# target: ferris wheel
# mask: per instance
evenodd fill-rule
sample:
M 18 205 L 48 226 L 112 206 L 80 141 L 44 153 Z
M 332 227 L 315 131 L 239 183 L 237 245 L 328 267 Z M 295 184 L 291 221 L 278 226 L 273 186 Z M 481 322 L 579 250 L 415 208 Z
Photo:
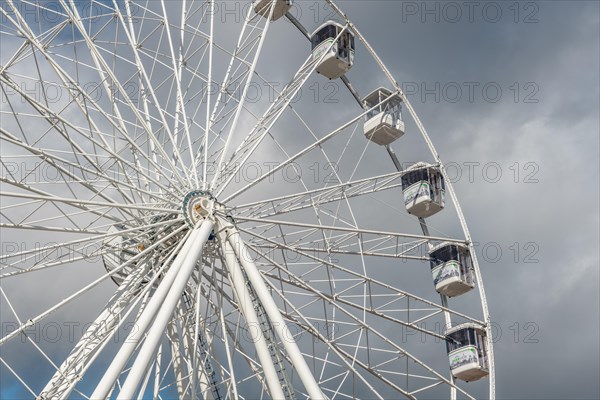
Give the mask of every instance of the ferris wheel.
M 232 4 L 211 1 L 94 1 L 21 2 L 6 0 L 2 4 L 1 113 L 2 172 L 0 205 L 3 248 L 0 267 L 2 397 L 119 399 L 224 398 L 495 398 L 491 323 L 475 250 L 463 214 L 441 158 L 396 79 L 350 19 L 333 1 L 326 1 L 330 13 L 315 19 L 300 15 L 291 0 L 258 0 Z M 49 340 L 51 327 L 63 333 L 62 340 Z

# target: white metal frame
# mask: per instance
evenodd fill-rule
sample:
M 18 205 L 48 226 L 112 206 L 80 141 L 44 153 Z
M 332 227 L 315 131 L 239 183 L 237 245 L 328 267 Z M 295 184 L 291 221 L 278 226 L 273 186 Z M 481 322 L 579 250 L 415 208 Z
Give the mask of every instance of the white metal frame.
M 428 134 L 395 78 L 347 15 L 332 0 L 325 0 L 362 46 L 361 51 L 373 59 L 412 118 L 437 167 L 441 170 L 464 236 L 457 239 L 431 233 L 426 220 L 417 220 L 423 234 L 365 228 L 353 202 L 400 190 L 403 171 L 392 146 L 385 147 L 398 171 L 364 177 L 354 177 L 368 149 L 367 141 L 352 173 L 331 172 L 337 182 L 315 187 L 300 179 L 300 191 L 265 196 L 259 200 L 243 203 L 239 199 L 258 190 L 279 172 L 316 154 L 328 163 L 336 160 L 325 148 L 346 135 L 348 147 L 367 112 L 347 75 L 341 78 L 359 105 L 352 117 L 327 133 L 295 107 L 293 99 L 308 84 L 321 60 L 313 60 L 308 45 L 305 59 L 280 91 L 257 70 L 267 44 L 276 0 L 264 17 L 247 8 L 234 49 L 226 48 L 219 39 L 214 0 L 184 0 L 175 14 L 165 0 L 144 3 L 92 2 L 100 15 L 86 15 L 74 0 L 59 0 L 56 9 L 31 4 L 39 19 L 42 12 L 55 15 L 55 24 L 33 24 L 13 0 L 1 8 L 3 38 L 19 43 L 0 68 L 1 123 L 0 140 L 12 149 L 2 159 L 0 226 L 5 231 L 57 235 L 66 240 L 34 249 L 22 249 L 0 256 L 0 290 L 19 327 L 0 339 L 0 346 L 10 346 L 29 329 L 114 277 L 125 278 L 64 361 L 56 363 L 29 337 L 27 343 L 53 367 L 53 374 L 41 393 L 34 392 L 21 372 L 0 356 L 0 361 L 28 393 L 41 399 L 68 398 L 73 391 L 83 396 L 77 385 L 128 318 L 134 318 L 137 327 L 120 346 L 90 397 L 132 399 L 151 392 L 155 399 L 174 389 L 180 398 L 219 398 L 222 391 L 237 399 L 252 381 L 260 394 L 276 398 L 306 397 L 320 399 L 352 396 L 354 381 L 365 386 L 375 397 L 386 398 L 385 389 L 408 398 L 444 385 L 452 397 L 475 398 L 445 370 L 442 374 L 381 328 L 365 322 L 371 318 L 439 340 L 445 337 L 422 323 L 442 319 L 447 326 L 462 320 L 486 329 L 489 372 L 489 398 L 495 398 L 495 374 L 491 322 L 481 272 L 466 221 L 443 163 Z M 483 319 L 456 310 L 446 296 L 434 301 L 371 276 L 370 261 L 427 261 L 427 256 L 413 252 L 446 241 L 467 245 L 471 253 Z M 105 244 L 115 235 L 127 235 L 136 246 L 131 257 L 35 316 L 23 319 L 8 290 L 15 277 L 35 279 L 42 271 L 55 271 L 122 250 Z M 210 191 L 218 201 L 208 216 L 191 229 L 182 221 L 181 199 L 192 190 Z M 279 160 L 269 171 L 236 186 L 235 175 L 268 144 L 277 149 Z M 39 166 L 20 176 L 9 169 L 9 163 L 20 158 L 54 168 L 61 178 L 55 185 L 30 179 Z M 311 140 L 300 148 L 288 149 L 278 136 L 279 123 L 288 115 L 296 119 Z M 246 102 L 249 89 L 258 80 L 277 95 L 264 111 Z M 51 78 L 70 95 L 56 103 L 49 99 L 45 84 Z M 82 86 L 91 75 L 97 79 L 96 89 L 107 98 L 97 99 Z M 300 333 L 289 333 L 290 324 L 320 343 L 309 350 Z M 262 327 L 250 345 L 243 340 L 244 330 L 253 325 Z M 314 323 L 332 324 L 341 328 L 340 332 L 315 330 Z M 306 38 L 310 35 L 297 18 L 285 14 Z M 217 85 L 220 91 L 193 92 L 198 85 Z M 221 81 L 216 66 L 218 56 L 227 60 Z M 41 82 L 40 95 L 31 94 L 26 83 Z M 136 102 L 128 93 L 129 83 L 141 89 Z M 246 116 L 253 122 L 243 136 L 239 134 Z M 400 358 L 407 363 L 404 371 L 392 370 Z M 123 224 L 127 229 L 109 234 L 112 225 Z M 308 215 L 312 220 L 292 219 L 289 215 Z M 64 246 L 72 250 L 68 258 L 59 252 Z M 218 371 L 220 383 L 211 378 L 211 371 Z M 60 146 L 48 145 L 50 140 L 60 141 Z

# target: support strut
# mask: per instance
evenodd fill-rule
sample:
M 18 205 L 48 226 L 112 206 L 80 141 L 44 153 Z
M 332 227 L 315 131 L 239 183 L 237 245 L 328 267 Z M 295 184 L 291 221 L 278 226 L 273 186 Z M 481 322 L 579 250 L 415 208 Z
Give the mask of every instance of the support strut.
M 206 218 L 192 233 L 188 240 L 191 244 L 190 249 L 183 260 L 176 277 L 148 332 L 145 340 L 130 371 L 124 384 L 117 398 L 119 400 L 129 400 L 133 398 L 146 371 L 149 366 L 176 306 L 182 297 L 187 284 L 202 254 L 203 248 L 213 228 L 213 222 Z
M 227 240 L 227 233 L 220 227 L 218 235 L 221 242 L 222 251 L 229 274 L 232 286 L 234 288 L 239 308 L 249 326 L 260 326 L 258 317 L 255 310 L 241 269 L 238 261 L 230 244 Z M 276 399 L 284 399 L 285 397 L 280 383 L 264 336 L 260 332 L 257 336 L 252 338 L 254 343 L 259 361 L 263 368 L 265 379 L 271 398 Z
M 187 254 L 194 250 L 201 252 L 204 243 L 211 229 L 200 229 L 197 227 L 188 237 L 168 271 L 150 299 L 146 308 L 136 321 L 136 328 L 128 336 L 124 343 L 104 374 L 91 396 L 94 399 L 105 399 L 109 394 L 128 361 L 151 324 L 162 307 L 165 299 L 169 293 L 184 263 L 187 259 Z M 203 238 L 198 235 L 200 231 L 207 236 L 204 241 L 198 240 Z M 212 225 L 211 221 L 206 221 L 207 227 Z M 197 240 L 203 243 L 196 243 Z
M 219 222 L 224 224 L 228 242 L 231 246 L 257 296 L 269 319 L 271 321 L 279 339 L 283 344 L 294 369 L 298 375 L 311 399 L 326 399 L 306 361 L 303 356 L 296 342 L 290 337 L 289 332 L 286 332 L 287 326 L 268 288 L 256 266 L 251 259 L 249 252 L 239 233 L 232 223 L 219 217 Z

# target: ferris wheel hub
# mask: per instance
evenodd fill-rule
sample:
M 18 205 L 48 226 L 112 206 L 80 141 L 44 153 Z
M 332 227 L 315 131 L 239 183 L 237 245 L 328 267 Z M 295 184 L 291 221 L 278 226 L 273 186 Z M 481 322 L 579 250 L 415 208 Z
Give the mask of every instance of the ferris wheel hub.
M 187 193 L 184 197 L 182 204 L 183 213 L 186 224 L 192 228 L 202 219 L 204 219 L 213 214 L 215 207 L 216 201 L 210 192 L 201 190 L 194 190 Z

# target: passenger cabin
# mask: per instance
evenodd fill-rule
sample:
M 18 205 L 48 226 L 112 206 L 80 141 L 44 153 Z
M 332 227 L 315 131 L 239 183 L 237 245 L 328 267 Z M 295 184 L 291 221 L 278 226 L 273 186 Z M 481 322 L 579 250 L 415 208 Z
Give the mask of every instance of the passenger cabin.
M 273 21 L 277 20 L 286 14 L 292 6 L 293 3 L 292 0 L 276 0 L 271 20 Z M 270 7 L 273 1 L 274 0 L 254 0 L 254 11 L 258 14 L 268 19 L 271 9 Z
M 473 323 L 465 323 L 449 329 L 446 332 L 446 343 L 450 367 L 453 376 L 457 379 L 469 382 L 481 379 L 489 374 L 488 366 L 486 332 L 481 326 Z
M 425 218 L 432 216 L 443 209 L 445 205 L 445 184 L 443 176 L 439 168 L 426 163 L 420 162 L 408 168 L 402 178 L 402 187 L 406 209 L 409 213 L 418 217 Z
M 429 253 L 431 270 L 436 291 L 441 294 L 451 297 L 458 296 L 467 292 L 474 288 L 473 270 L 473 263 L 468 246 L 461 244 L 444 242 L 432 249 Z
M 354 58 L 355 48 L 355 44 L 354 35 L 347 29 L 339 23 L 332 21 L 328 21 L 315 30 L 311 37 L 313 60 L 320 60 L 316 68 L 316 71 L 330 79 L 335 79 L 341 77 L 352 67 Z
M 389 145 L 405 133 L 405 126 L 401 116 L 401 98 L 397 95 L 384 88 L 378 88 L 363 99 L 363 104 L 366 110 L 371 110 L 365 115 L 364 132 L 365 136 L 370 140 L 380 145 Z

